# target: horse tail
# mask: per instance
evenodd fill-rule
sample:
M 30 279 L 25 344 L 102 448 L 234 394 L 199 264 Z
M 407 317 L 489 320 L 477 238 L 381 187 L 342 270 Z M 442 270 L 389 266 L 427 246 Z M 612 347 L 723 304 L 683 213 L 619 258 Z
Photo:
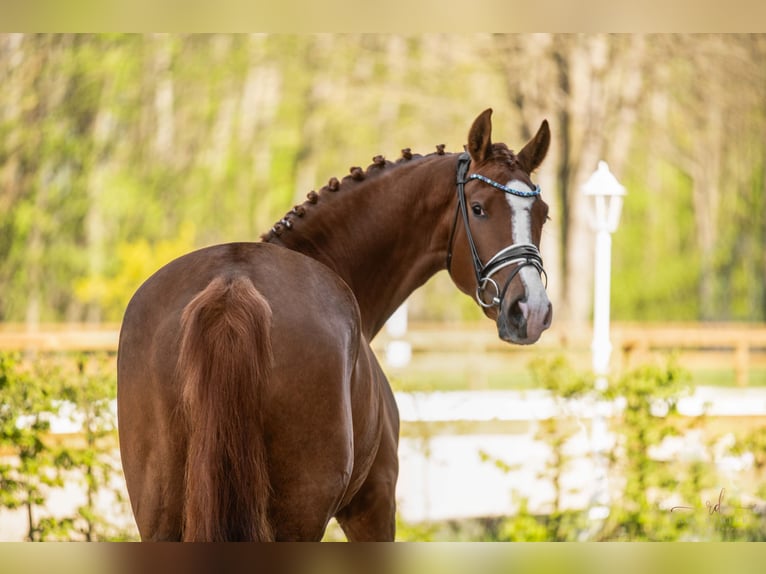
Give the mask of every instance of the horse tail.
M 273 532 L 268 518 L 270 489 L 261 411 L 261 394 L 270 377 L 273 359 L 270 335 L 272 312 L 268 302 L 247 277 L 239 275 L 226 278 L 216 278 L 185 307 L 181 321 L 181 340 L 178 368 L 182 389 L 182 401 L 188 426 L 188 450 L 185 473 L 185 501 L 183 521 L 183 540 L 188 541 L 273 541 Z

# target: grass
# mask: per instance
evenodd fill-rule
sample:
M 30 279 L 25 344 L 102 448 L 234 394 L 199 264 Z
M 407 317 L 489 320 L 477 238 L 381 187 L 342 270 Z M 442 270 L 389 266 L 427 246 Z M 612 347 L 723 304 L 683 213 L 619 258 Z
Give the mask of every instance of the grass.
M 736 387 L 736 375 L 733 368 L 710 368 L 706 369 L 689 369 L 694 385 L 701 386 L 732 387 Z M 759 368 L 749 369 L 749 374 L 748 387 L 766 387 L 766 369 Z
M 419 353 L 414 355 L 410 364 L 402 368 L 389 368 L 383 363 L 384 369 L 394 390 L 401 392 L 463 391 L 474 390 L 526 390 L 537 388 L 529 365 L 535 356 L 551 356 L 551 352 L 543 351 L 536 355 L 529 353 L 498 352 L 476 353 Z M 694 360 L 681 357 L 679 363 L 690 375 L 694 386 L 707 386 L 737 388 L 735 368 L 731 366 L 706 363 L 702 366 Z M 759 361 L 749 369 L 748 387 L 766 387 L 766 367 Z M 586 372 L 589 368 L 589 358 L 580 353 L 568 357 L 570 363 L 579 371 Z
M 409 392 L 461 391 L 472 390 L 526 390 L 535 388 L 531 373 L 527 371 L 515 370 L 501 373 L 436 372 L 410 373 L 400 373 L 388 376 L 394 391 Z

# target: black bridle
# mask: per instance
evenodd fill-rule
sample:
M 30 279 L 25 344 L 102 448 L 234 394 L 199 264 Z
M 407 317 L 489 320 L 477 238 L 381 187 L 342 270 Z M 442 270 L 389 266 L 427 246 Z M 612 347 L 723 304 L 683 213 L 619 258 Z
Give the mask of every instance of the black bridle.
M 488 184 L 506 193 L 522 197 L 533 197 L 539 195 L 541 191 L 538 185 L 534 191 L 515 190 L 479 174 L 472 174 L 466 178 L 471 160 L 469 153 L 463 153 L 459 156 L 457 171 L 457 188 L 458 204 L 450 236 L 447 259 L 447 270 L 451 273 L 452 250 L 458 219 L 458 214 L 462 214 L 477 282 L 476 299 L 483 308 L 500 307 L 511 282 L 524 266 L 532 266 L 547 279 L 540 253 L 537 247 L 532 243 L 513 244 L 498 251 L 486 264 L 482 263 L 470 229 L 464 186 L 468 181 L 475 179 Z M 492 275 L 509 266 L 515 266 L 501 290 Z M 494 288 L 495 293 L 488 302 L 485 291 L 490 284 Z

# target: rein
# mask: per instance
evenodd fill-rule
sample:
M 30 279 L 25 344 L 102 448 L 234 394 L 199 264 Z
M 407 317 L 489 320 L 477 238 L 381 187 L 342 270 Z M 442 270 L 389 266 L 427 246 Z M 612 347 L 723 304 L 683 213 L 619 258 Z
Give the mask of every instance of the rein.
M 530 243 L 512 244 L 498 251 L 486 264 L 482 263 L 470 228 L 464 187 L 467 182 L 474 179 L 484 182 L 506 193 L 522 197 L 533 197 L 542 193 L 538 185 L 534 191 L 523 191 L 510 188 L 480 174 L 472 174 L 466 178 L 471 159 L 469 153 L 463 153 L 458 157 L 457 178 L 457 187 L 458 205 L 450 235 L 447 259 L 447 271 L 451 273 L 452 250 L 459 214 L 461 214 L 466 232 L 477 282 L 476 299 L 483 308 L 501 307 L 506 292 L 511 282 L 524 266 L 534 266 L 547 281 L 547 275 L 544 269 L 541 255 L 537 247 Z M 499 271 L 510 266 L 516 266 L 501 289 L 492 276 Z M 491 285 L 496 293 L 487 301 L 486 289 Z

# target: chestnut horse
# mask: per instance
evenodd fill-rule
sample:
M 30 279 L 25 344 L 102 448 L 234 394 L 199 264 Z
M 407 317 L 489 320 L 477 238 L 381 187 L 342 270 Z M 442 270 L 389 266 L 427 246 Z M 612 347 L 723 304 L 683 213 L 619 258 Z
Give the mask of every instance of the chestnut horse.
M 355 168 L 341 181 L 334 178 L 318 193 L 312 192 L 257 242 L 216 245 L 187 254 L 162 267 L 138 289 L 127 308 L 121 330 L 118 354 L 118 408 L 121 455 L 132 507 L 142 539 L 199 541 L 254 540 L 320 540 L 331 517 L 335 517 L 350 541 L 395 539 L 395 494 L 399 421 L 393 393 L 369 343 L 396 308 L 433 274 L 446 268 L 459 289 L 477 299 L 487 316 L 496 322 L 500 339 L 519 344 L 533 344 L 551 323 L 551 307 L 543 283 L 539 244 L 548 209 L 530 176 L 546 155 L 550 139 L 547 121 L 518 154 L 491 139 L 491 109 L 479 115 L 470 129 L 465 153 L 449 154 L 439 145 L 436 153 L 421 156 L 406 150 L 396 163 L 377 155 L 367 170 Z

